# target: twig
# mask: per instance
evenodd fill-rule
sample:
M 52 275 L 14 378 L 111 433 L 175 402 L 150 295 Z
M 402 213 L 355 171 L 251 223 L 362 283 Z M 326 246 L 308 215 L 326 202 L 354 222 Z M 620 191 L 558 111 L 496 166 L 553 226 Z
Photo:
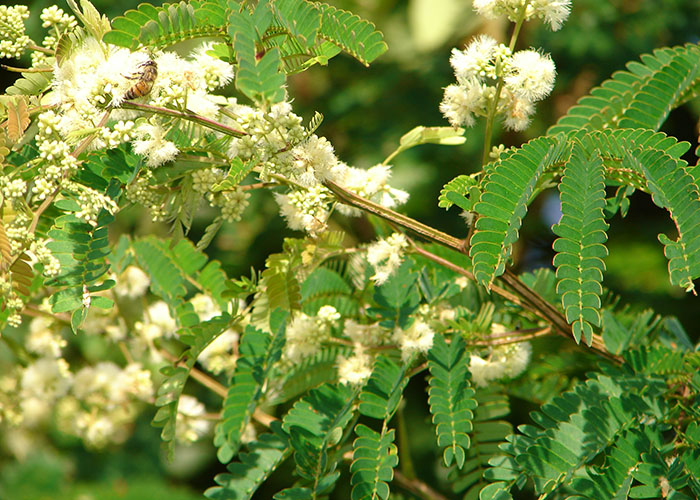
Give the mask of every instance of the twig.
M 395 469 L 394 474 L 394 478 L 401 487 L 417 496 L 426 500 L 447 500 L 449 499 L 433 489 L 424 482 L 416 478 L 410 479 L 405 476 L 399 471 Z
M 37 73 L 52 72 L 53 70 L 52 68 L 47 66 L 43 67 L 35 68 L 24 68 L 16 67 L 0 64 L 1 68 L 8 71 L 18 73 Z
M 239 137 L 247 136 L 247 133 L 233 128 L 216 121 L 196 114 L 188 111 L 180 111 L 162 107 L 128 101 L 124 101 L 120 106 L 120 108 L 140 111 L 148 113 L 163 115 L 183 119 L 223 133 L 230 136 Z

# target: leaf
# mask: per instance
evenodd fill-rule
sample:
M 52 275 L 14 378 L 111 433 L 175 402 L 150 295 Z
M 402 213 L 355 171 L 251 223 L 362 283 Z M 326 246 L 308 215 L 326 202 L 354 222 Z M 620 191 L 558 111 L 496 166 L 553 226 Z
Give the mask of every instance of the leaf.
M 235 189 L 253 169 L 257 163 L 258 159 L 252 158 L 244 164 L 240 158 L 236 157 L 231 160 L 231 166 L 224 180 L 212 186 L 212 192 L 217 192 L 231 190 Z
M 351 500 L 379 499 L 386 500 L 390 493 L 388 484 L 393 478 L 393 468 L 398 464 L 397 447 L 393 444 L 394 438 L 394 431 L 384 429 L 381 434 L 374 431 L 362 424 L 358 424 L 354 429 L 358 437 L 353 444 L 353 460 L 350 467 L 352 491 Z
M 458 468 L 462 468 L 465 462 L 465 454 L 471 445 L 468 433 L 472 431 L 473 410 L 478 406 L 469 383 L 469 359 L 464 339 L 458 335 L 454 335 L 448 347 L 443 335 L 437 334 L 433 340 L 433 346 L 428 353 L 428 367 L 430 371 L 428 401 L 437 436 L 437 446 L 444 448 L 443 455 L 444 464 L 449 467 L 454 462 Z
M 290 442 L 294 450 L 294 455 L 297 466 L 297 475 L 310 482 L 313 496 L 325 494 L 328 487 L 332 487 L 337 479 L 334 475 L 335 463 L 340 457 L 333 459 L 329 458 L 330 453 L 340 439 L 353 416 L 355 400 L 358 391 L 348 386 L 325 384 L 317 389 L 311 390 L 307 396 L 298 401 L 284 418 L 283 427 L 290 437 Z
M 641 63 L 634 61 L 627 64 L 628 71 L 620 71 L 615 73 L 599 87 L 594 88 L 589 95 L 582 98 L 553 126 L 546 132 L 549 136 L 562 132 L 569 132 L 582 129 L 589 130 L 600 130 L 619 127 L 636 126 L 641 122 L 653 125 L 662 123 L 668 112 L 692 96 L 689 92 L 694 82 L 690 76 L 697 68 L 700 52 L 697 45 L 689 45 L 658 49 L 651 55 L 643 55 Z M 695 67 L 688 72 L 688 65 Z
M 189 347 L 180 356 L 175 364 L 161 370 L 165 377 L 156 394 L 155 405 L 158 409 L 153 419 L 153 426 L 162 427 L 161 437 L 168 446 L 168 455 L 172 458 L 176 430 L 177 408 L 186 383 L 198 357 L 211 342 L 230 326 L 231 318 L 227 315 L 222 315 L 200 323 L 187 329 L 179 336 L 179 340 Z
M 517 241 L 518 233 L 530 199 L 541 176 L 551 164 L 565 154 L 567 145 L 545 136 L 531 141 L 508 157 L 495 164 L 488 177 L 479 201 L 473 209 L 480 215 L 474 226 L 475 230 L 470 241 L 470 255 L 472 259 L 475 278 L 483 286 L 488 287 L 495 277 L 499 276 L 504 272 L 506 263 L 510 257 L 513 243 Z
M 472 211 L 474 202 L 471 193 L 472 188 L 476 188 L 477 182 L 473 177 L 466 175 L 459 175 L 446 184 L 440 192 L 438 206 L 442 208 L 448 209 L 455 204 L 464 211 Z M 477 190 L 477 199 L 479 194 Z M 469 198 L 465 197 L 470 194 Z
M 420 294 L 417 286 L 418 274 L 412 271 L 410 262 L 406 261 L 381 285 L 375 288 L 374 299 L 376 306 L 367 311 L 380 315 L 384 320 L 379 324 L 387 329 L 396 326 L 403 328 L 409 327 L 411 320 L 411 315 L 419 305 L 420 299 Z
M 372 373 L 360 396 L 359 412 L 363 415 L 388 421 L 397 409 L 404 389 L 408 381 L 404 370 L 387 356 L 381 354 L 375 361 Z
M 700 194 L 693 180 L 677 163 L 673 158 L 663 152 L 652 150 L 642 152 L 638 150 L 634 155 L 627 154 L 628 161 L 643 173 L 647 181 L 647 186 L 652 195 L 652 199 L 657 206 L 667 209 L 678 231 L 678 238 L 674 241 L 663 234 L 659 234 L 659 240 L 665 247 L 664 252 L 669 262 L 668 266 L 671 283 L 684 288 L 688 292 L 695 292 L 693 280 L 700 277 L 700 225 L 696 223 L 700 217 Z
M 211 487 L 205 491 L 204 496 L 216 500 L 247 500 L 251 499 L 256 490 L 269 476 L 289 455 L 291 451 L 287 437 L 281 429 L 279 422 L 271 422 L 271 428 L 273 432 L 259 435 L 256 440 L 251 442 L 248 446 L 248 451 L 240 453 L 240 462 L 233 462 L 227 466 L 228 473 L 217 474 L 214 479 L 219 486 Z
M 214 444 L 219 448 L 218 455 L 220 461 L 227 462 L 237 453 L 241 443 L 241 437 L 257 405 L 258 400 L 262 397 L 273 365 L 280 359 L 284 342 L 285 325 L 283 320 L 287 315 L 279 310 L 272 313 L 272 323 L 280 323 L 279 327 L 275 328 L 272 335 L 268 334 L 248 325 L 240 341 L 239 348 L 240 357 L 237 362 L 223 406 L 222 416 L 215 430 Z
M 5 103 L 8 115 L 7 122 L 7 136 L 9 140 L 15 143 L 19 142 L 31 121 L 28 111 L 26 98 L 20 96 L 12 100 L 8 99 Z
M 601 327 L 600 314 L 603 272 L 605 268 L 603 260 L 607 255 L 607 250 L 604 244 L 607 239 L 606 231 L 609 226 L 604 220 L 603 211 L 605 200 L 604 172 L 601 158 L 596 154 L 587 158 L 580 145 L 574 143 L 572 155 L 565 167 L 562 179 L 559 185 L 562 215 L 560 222 L 551 228 L 559 238 L 553 242 L 553 249 L 557 252 L 552 263 L 556 266 L 557 292 L 560 296 L 567 320 L 572 326 L 572 332 L 577 343 L 583 339 L 590 346 L 592 341 L 593 327 Z
M 356 299 L 352 295 L 353 289 L 339 274 L 326 267 L 319 267 L 311 273 L 301 285 L 302 310 L 309 315 L 315 315 L 322 306 L 327 305 L 332 305 L 344 317 L 357 315 L 359 309 L 359 305 Z
M 466 142 L 466 138 L 463 136 L 465 130 L 461 128 L 445 127 L 430 127 L 418 126 L 413 129 L 401 137 L 399 146 L 390 156 L 391 159 L 400 153 L 418 145 L 431 143 L 445 145 L 460 145 Z
M 388 50 L 381 33 L 375 30 L 374 24 L 346 11 L 321 3 L 316 3 L 322 15 L 322 19 L 319 34 L 322 37 L 335 44 L 367 66 L 375 59 Z
M 22 95 L 28 96 L 41 94 L 50 87 L 52 76 L 51 72 L 23 72 L 21 78 L 17 79 L 12 86 L 8 87 L 5 91 L 6 94 L 11 96 Z

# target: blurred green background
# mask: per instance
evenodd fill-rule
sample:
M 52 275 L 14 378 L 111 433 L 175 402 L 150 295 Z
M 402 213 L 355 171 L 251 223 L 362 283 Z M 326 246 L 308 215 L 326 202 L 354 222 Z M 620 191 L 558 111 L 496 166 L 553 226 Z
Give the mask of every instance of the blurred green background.
M 470 0 L 340 0 L 327 2 L 352 11 L 374 22 L 385 35 L 390 50 L 368 69 L 346 55 L 333 59 L 327 67 L 317 67 L 290 78 L 289 87 L 296 111 L 307 120 L 318 110 L 326 118 L 317 133 L 330 138 L 340 159 L 353 166 L 368 167 L 381 162 L 396 146 L 401 136 L 416 125 L 447 126 L 438 110 L 443 88 L 454 81 L 448 60 L 451 48 L 463 46 L 476 33 L 488 33 L 502 41 L 508 41 L 508 23 L 482 20 L 473 13 Z M 659 47 L 698 42 L 700 35 L 700 3 L 696 0 L 574 0 L 572 14 L 559 32 L 552 32 L 538 21 L 525 26 L 517 48 L 535 47 L 551 53 L 559 71 L 554 91 L 548 100 L 539 103 L 533 125 L 522 133 L 499 133 L 493 142 L 516 146 L 541 134 L 579 98 L 630 61 Z M 0 463 L 0 499 L 178 499 L 200 498 L 216 472 L 223 471 L 209 443 L 177 449 L 174 462 L 167 465 L 159 451 L 159 430 L 150 427 L 148 412 L 139 422 L 126 449 L 87 453 L 80 444 L 58 435 L 47 449 L 19 464 L 6 454 Z M 638 308 L 652 307 L 660 314 L 677 316 L 696 340 L 700 309 L 697 299 L 671 287 L 657 234 L 663 232 L 674 238 L 674 228 L 666 213 L 655 207 L 647 195 L 635 194 L 625 221 L 616 216 L 611 223 L 605 285 Z M 459 147 L 419 146 L 394 159 L 393 185 L 412 194 L 403 212 L 458 237 L 466 235 L 465 223 L 454 208 L 448 213 L 436 206 L 440 187 L 457 175 L 477 170 L 481 153 L 482 131 L 478 126 L 467 131 L 467 143 Z M 248 274 L 251 266 L 262 269 L 266 255 L 280 250 L 283 237 L 296 235 L 285 229 L 269 193 L 255 195 L 242 223 L 227 225 L 207 251 L 222 263 L 231 277 Z M 549 227 L 557 220 L 558 201 L 555 194 L 544 195 L 536 202 L 525 220 L 515 262 L 516 270 L 526 271 L 551 265 L 553 235 Z M 674 111 L 662 130 L 693 145 L 685 159 L 695 165 L 700 107 L 697 101 Z M 121 232 L 167 234 L 167 228 L 152 225 L 138 210 L 129 210 L 123 215 Z M 336 222 L 361 241 L 369 241 L 373 235 L 372 226 L 363 220 L 340 219 Z M 417 455 L 434 437 L 430 425 L 418 425 L 412 430 L 417 461 L 434 459 Z M 137 5 L 138 1 L 93 0 L 97 9 L 111 17 Z M 38 42 L 44 37 L 37 14 L 52 2 L 32 2 L 29 34 Z M 195 223 L 190 237 L 197 241 L 213 214 L 204 211 Z M 3 89 L 12 82 L 13 74 L 2 72 Z M 423 423 L 426 416 L 411 406 L 416 415 L 407 417 Z M 271 498 L 273 491 L 263 491 L 255 498 Z M 419 396 L 423 389 L 419 383 L 415 390 Z M 526 415 L 527 406 L 516 413 Z

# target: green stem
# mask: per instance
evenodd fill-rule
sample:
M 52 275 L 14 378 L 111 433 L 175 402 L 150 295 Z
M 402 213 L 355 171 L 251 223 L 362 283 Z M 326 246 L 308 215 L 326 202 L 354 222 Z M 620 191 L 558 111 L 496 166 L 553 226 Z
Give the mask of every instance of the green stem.
M 497 113 L 498 104 L 503 86 L 503 78 L 499 77 L 496 87 L 496 90 L 487 117 L 484 135 L 484 146 L 482 160 L 482 167 L 489 162 L 489 155 L 491 148 L 491 142 L 495 117 Z M 509 44 L 509 49 L 512 54 L 514 50 L 519 33 L 524 23 L 527 6 L 529 2 L 526 2 L 522 7 L 511 36 Z
M 412 460 L 410 454 L 410 440 L 408 435 L 409 433 L 405 419 L 403 408 L 403 406 L 400 402 L 397 412 L 398 436 L 399 463 L 401 464 L 401 470 L 405 477 L 410 480 L 415 479 L 416 475 Z

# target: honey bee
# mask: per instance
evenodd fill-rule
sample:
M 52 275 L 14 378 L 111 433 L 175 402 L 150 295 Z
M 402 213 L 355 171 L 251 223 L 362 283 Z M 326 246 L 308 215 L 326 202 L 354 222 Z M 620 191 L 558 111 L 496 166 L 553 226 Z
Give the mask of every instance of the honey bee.
M 141 69 L 131 77 L 127 77 L 127 78 L 139 80 L 124 93 L 124 100 L 132 100 L 147 95 L 151 90 L 157 77 L 157 65 L 155 61 L 149 59 L 137 66 Z

